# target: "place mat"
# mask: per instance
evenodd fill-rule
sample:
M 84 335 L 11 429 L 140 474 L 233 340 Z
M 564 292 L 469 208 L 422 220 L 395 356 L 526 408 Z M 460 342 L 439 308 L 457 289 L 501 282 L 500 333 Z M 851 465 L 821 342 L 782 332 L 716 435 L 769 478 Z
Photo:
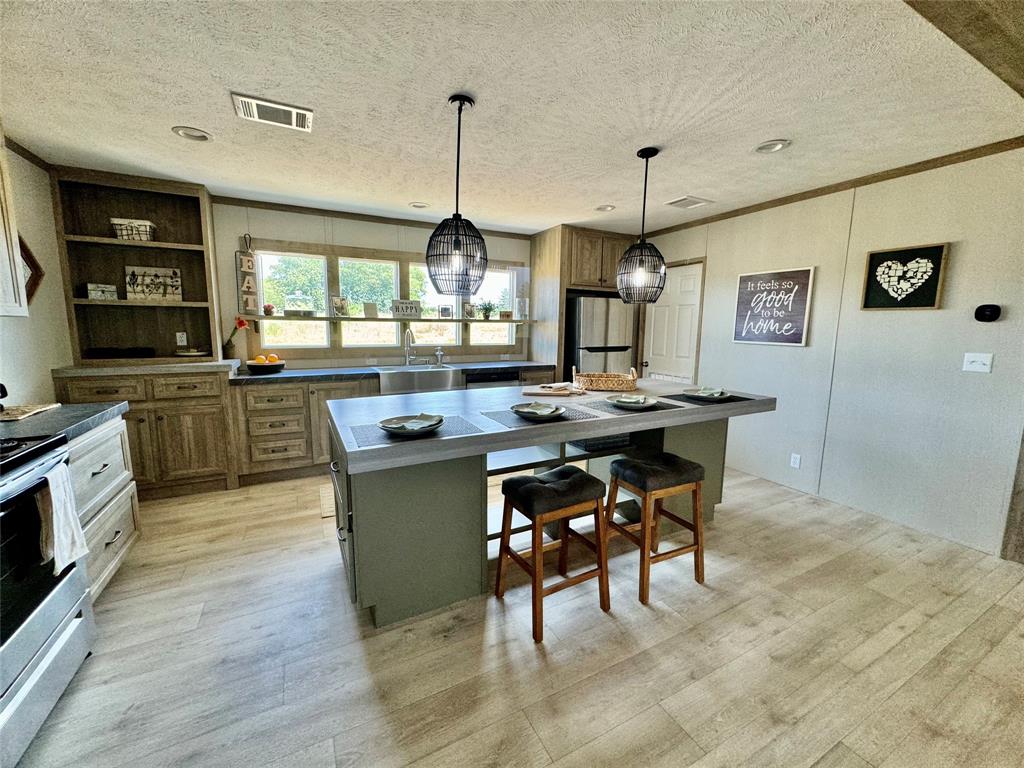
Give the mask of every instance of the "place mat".
M 731 395 L 714 402 L 709 402 L 692 398 L 684 394 L 678 394 L 676 395 L 665 395 L 659 396 L 665 398 L 700 406 L 716 405 L 725 403 L 744 402 L 753 399 L 734 395 Z
M 565 413 L 558 419 L 553 419 L 547 422 L 536 422 L 525 419 L 516 414 L 510 410 L 495 411 L 487 412 L 480 412 L 486 417 L 498 422 L 507 427 L 519 427 L 529 425 L 548 423 L 556 423 L 562 420 L 568 420 L 572 421 L 599 418 L 597 415 L 588 413 L 572 408 L 567 407 Z
M 647 413 L 664 410 L 675 409 L 682 407 L 674 404 L 658 401 L 655 406 L 641 410 L 635 410 L 625 409 L 617 407 L 605 399 L 580 402 L 578 405 L 618 416 Z
M 361 448 L 407 442 L 412 442 L 428 440 L 432 438 L 439 438 L 482 433 L 484 431 L 460 416 L 445 416 L 445 420 L 441 427 L 434 431 L 420 436 L 401 436 L 386 432 L 375 423 L 355 426 L 350 427 L 357 444 Z

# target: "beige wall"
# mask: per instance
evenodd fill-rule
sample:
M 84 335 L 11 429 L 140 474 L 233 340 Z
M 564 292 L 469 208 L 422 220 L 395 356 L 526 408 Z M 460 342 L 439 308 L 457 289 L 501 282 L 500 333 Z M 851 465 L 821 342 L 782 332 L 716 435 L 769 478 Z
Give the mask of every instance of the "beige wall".
M 737 419 L 730 425 L 729 465 L 995 554 L 999 549 L 1024 427 L 1024 193 L 1024 149 L 706 225 L 707 257 L 699 383 L 779 396 L 777 412 Z M 800 266 L 816 266 L 807 348 L 738 344 L 730 341 L 738 273 Z M 952 244 L 941 311 L 865 312 L 858 309 L 867 250 L 947 241 Z M 996 357 L 991 375 L 961 372 L 963 352 L 992 352 Z M 1005 318 L 990 326 L 973 321 L 973 308 L 982 302 L 1003 304 Z M 679 243 L 685 231 L 654 238 L 669 259 Z M 790 453 L 802 454 L 801 469 L 789 467 Z
M 237 310 L 234 253 L 239 247 L 239 239 L 246 231 L 255 238 L 271 239 L 417 252 L 424 252 L 431 232 L 430 228 L 353 220 L 334 217 L 223 204 L 215 204 L 212 209 L 217 262 L 217 275 L 219 303 L 224 334 L 229 334 Z M 526 239 L 489 235 L 486 239 L 489 259 L 496 261 L 512 261 L 528 265 L 530 258 L 530 242 Z M 292 361 L 292 367 L 322 367 L 332 364 L 328 359 L 311 361 Z M 358 362 L 348 358 L 342 365 L 354 365 Z
M 9 389 L 8 405 L 53 401 L 54 393 L 50 372 L 52 368 L 71 364 L 72 358 L 55 231 L 50 183 L 48 174 L 9 150 L 4 150 L 11 173 L 14 199 L 13 205 L 19 232 L 46 273 L 30 306 L 28 317 L 0 317 L 0 379 Z

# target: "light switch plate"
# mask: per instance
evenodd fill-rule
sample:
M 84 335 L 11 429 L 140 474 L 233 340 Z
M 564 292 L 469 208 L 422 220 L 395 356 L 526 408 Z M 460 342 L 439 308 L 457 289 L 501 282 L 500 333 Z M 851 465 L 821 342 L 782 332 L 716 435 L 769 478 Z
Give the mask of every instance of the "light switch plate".
M 963 365 L 962 370 L 968 372 L 987 373 L 991 373 L 993 357 L 993 353 L 971 353 L 969 352 L 964 354 Z
M 179 347 L 187 347 L 187 332 L 178 332 L 175 334 L 176 340 L 176 345 Z

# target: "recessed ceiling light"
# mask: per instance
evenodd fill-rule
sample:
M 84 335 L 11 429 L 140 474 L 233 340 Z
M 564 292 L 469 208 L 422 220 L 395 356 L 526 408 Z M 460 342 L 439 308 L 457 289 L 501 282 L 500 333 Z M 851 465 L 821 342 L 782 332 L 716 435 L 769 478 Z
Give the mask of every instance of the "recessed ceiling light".
M 755 151 L 759 153 L 768 154 L 779 152 L 791 146 L 792 141 L 788 139 L 774 139 L 763 142 L 756 147 Z
M 212 135 L 207 132 L 197 128 L 180 125 L 172 127 L 172 132 L 183 138 L 195 141 L 209 141 L 213 139 Z
M 608 212 L 613 210 L 617 207 L 614 205 L 608 204 L 604 204 L 596 207 L 594 210 L 600 212 Z
M 425 202 L 414 201 L 407 204 L 411 207 L 415 209 L 424 209 L 429 207 L 429 204 Z

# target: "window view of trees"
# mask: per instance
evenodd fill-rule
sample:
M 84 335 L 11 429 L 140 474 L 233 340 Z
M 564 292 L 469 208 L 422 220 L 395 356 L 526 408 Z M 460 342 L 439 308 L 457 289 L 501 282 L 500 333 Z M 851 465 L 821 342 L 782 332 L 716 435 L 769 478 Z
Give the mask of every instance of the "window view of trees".
M 515 276 L 513 271 L 492 268 L 486 273 L 482 286 L 472 300 L 476 304 L 489 301 L 496 305 L 493 319 L 497 319 L 497 312 L 503 310 L 512 310 L 515 293 Z M 471 327 L 470 345 L 506 345 L 515 343 L 515 332 L 513 324 L 476 324 Z
M 261 292 L 261 303 L 274 304 L 278 314 L 283 314 L 284 309 L 308 309 L 318 316 L 326 316 L 326 261 L 322 257 L 261 252 L 258 257 Z M 268 320 L 263 322 L 264 346 L 271 348 L 296 347 L 328 347 L 330 342 L 328 323 L 307 321 L 293 322 Z
M 392 313 L 391 305 L 393 299 L 399 298 L 399 266 L 396 262 L 376 261 L 361 259 L 340 259 L 339 264 L 339 283 L 341 294 L 349 300 L 349 316 L 364 317 L 364 303 L 376 304 L 379 317 L 390 317 Z M 342 342 L 344 346 L 393 346 L 399 343 L 399 323 L 355 322 L 346 322 L 341 324 Z

